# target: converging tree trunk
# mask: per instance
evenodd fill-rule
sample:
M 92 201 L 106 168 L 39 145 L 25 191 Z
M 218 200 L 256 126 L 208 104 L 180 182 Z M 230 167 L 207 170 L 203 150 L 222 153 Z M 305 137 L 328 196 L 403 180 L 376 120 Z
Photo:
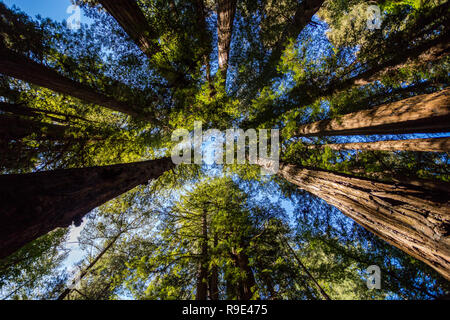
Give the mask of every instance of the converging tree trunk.
M 62 140 L 67 137 L 67 127 L 63 126 L 26 119 L 17 116 L 2 114 L 0 114 L 0 140 L 7 141 L 13 140 L 17 141 L 36 132 L 36 138 L 40 140 L 43 139 L 56 140 L 60 139 Z
M 319 121 L 301 126 L 295 133 L 299 136 L 323 136 L 356 135 L 395 134 L 418 133 L 425 133 L 446 132 L 450 130 L 450 89 L 445 89 L 439 92 L 417 96 L 396 102 L 380 106 L 373 109 L 361 111 L 345 115 L 337 119 Z
M 99 2 L 108 13 L 111 14 L 124 30 L 145 54 L 150 58 L 155 54 L 161 51 L 161 48 L 157 42 L 158 36 L 157 32 L 148 22 L 142 11 L 138 5 L 136 0 L 99 0 Z
M 204 209 L 202 216 L 202 235 L 200 241 L 200 248 L 201 250 L 200 255 L 199 268 L 198 272 L 197 281 L 196 300 L 207 300 L 208 282 L 208 232 L 207 215 L 207 211 Z
M 61 75 L 57 72 L 26 57 L 4 48 L 0 50 L 0 73 L 31 83 L 35 85 L 50 89 L 56 92 L 72 96 L 89 103 L 93 103 L 107 108 L 127 114 L 134 117 L 141 117 L 155 123 L 156 121 L 154 117 L 148 113 L 144 113 L 135 108 L 131 103 L 122 102 L 107 96 L 90 87 L 68 78 Z
M 311 149 L 316 148 L 322 148 L 327 147 L 333 150 L 368 150 L 391 151 L 410 151 L 433 152 L 450 152 L 450 137 L 445 137 L 443 138 L 415 139 L 401 140 L 393 140 L 372 142 L 360 143 L 327 144 L 319 146 L 310 146 Z
M 211 271 L 209 277 L 209 296 L 211 300 L 219 300 L 219 286 L 218 288 L 219 282 L 219 270 L 218 266 L 215 264 L 211 267 Z M 218 245 L 218 237 L 217 233 L 214 233 L 213 242 L 213 248 L 216 249 Z
M 318 170 L 312 170 L 282 163 L 278 174 L 290 182 L 324 200 L 365 228 L 391 244 L 432 267 L 447 279 L 450 279 L 450 209 L 447 193 L 431 192 L 418 187 L 407 185 L 383 183 L 378 181 Z
M 303 0 L 298 6 L 293 18 L 287 25 L 280 38 L 275 45 L 265 66 L 261 77 L 266 81 L 274 76 L 276 71 L 276 67 L 283 53 L 287 47 L 290 39 L 297 39 L 299 35 L 307 25 L 311 22 L 312 18 L 319 10 L 325 1 L 323 0 Z
M 175 166 L 169 157 L 144 162 L 98 167 L 59 170 L 26 174 L 0 175 L 0 201 L 1 205 L 0 220 L 0 259 L 5 258 L 29 242 L 59 227 L 68 227 L 74 222 L 79 225 L 84 215 L 95 208 L 141 184 L 146 184 L 149 180 L 157 178 Z
M 217 9 L 218 41 L 218 56 L 219 68 L 223 79 L 226 81 L 228 67 L 230 47 L 231 42 L 232 38 L 234 19 L 236 11 L 237 0 L 218 0 Z
M 117 0 L 113 1 L 109 0 L 99 0 L 99 2 L 106 10 L 120 25 L 129 36 L 146 55 L 151 61 L 155 54 L 162 51 L 162 49 L 158 42 L 160 34 L 151 26 L 138 4 L 136 0 Z M 158 71 L 164 76 L 171 86 L 187 85 L 186 79 L 183 73 L 171 68 L 158 68 Z
M 253 271 L 250 266 L 249 261 L 248 255 L 241 251 L 239 252 L 232 252 L 232 257 L 236 265 L 241 271 L 242 276 L 241 277 L 238 284 L 238 295 L 237 300 L 250 300 L 253 296 L 253 291 L 256 284 L 254 276 Z
M 121 231 L 109 241 L 109 242 L 98 254 L 91 262 L 88 266 L 84 268 L 82 272 L 72 281 L 72 286 L 76 286 L 78 282 L 82 280 L 89 272 L 95 265 L 112 247 L 123 233 L 123 231 Z M 69 287 L 71 288 L 67 288 L 58 296 L 58 300 L 63 300 L 72 292 L 73 288 L 74 287 Z

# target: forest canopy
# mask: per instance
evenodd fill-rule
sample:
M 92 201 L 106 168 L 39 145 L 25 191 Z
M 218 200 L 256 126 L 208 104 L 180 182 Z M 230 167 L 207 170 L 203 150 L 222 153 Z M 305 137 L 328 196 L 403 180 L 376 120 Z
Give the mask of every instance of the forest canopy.
M 118 300 L 319 300 L 444 299 L 450 294 L 450 117 L 449 2 L 442 0 L 365 1 L 347 0 L 71 0 L 90 21 L 75 29 L 67 23 L 28 14 L 21 8 L 0 3 L 0 295 L 1 299 Z M 244 149 L 244 163 L 221 161 L 217 163 L 175 164 L 170 155 L 179 142 L 172 133 L 183 129 L 193 140 L 197 122 L 206 131 L 240 130 L 245 134 L 255 129 L 258 144 L 268 140 L 272 153 L 279 142 L 279 161 L 277 174 L 261 175 L 262 162 L 251 161 L 252 147 Z M 211 153 L 210 138 L 200 141 L 203 153 Z M 262 137 L 262 130 L 279 130 L 279 136 Z M 375 267 L 381 278 L 371 277 L 370 267 Z

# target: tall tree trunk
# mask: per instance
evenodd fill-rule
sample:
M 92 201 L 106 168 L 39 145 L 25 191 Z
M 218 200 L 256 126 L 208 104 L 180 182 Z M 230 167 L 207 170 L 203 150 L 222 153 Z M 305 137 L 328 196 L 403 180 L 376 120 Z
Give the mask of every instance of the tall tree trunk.
M 241 251 L 239 252 L 232 252 L 231 254 L 235 264 L 241 271 L 244 277 L 239 280 L 238 289 L 238 300 L 250 300 L 253 296 L 253 289 L 256 283 L 253 272 L 249 264 L 249 260 L 248 255 Z
M 47 88 L 60 93 L 75 97 L 86 102 L 95 104 L 136 117 L 141 117 L 155 123 L 156 121 L 154 117 L 148 113 L 144 113 L 135 108 L 132 104 L 125 103 L 105 95 L 85 85 L 61 75 L 57 72 L 22 55 L 13 52 L 3 47 L 0 51 L 0 73 L 31 83 L 35 85 Z
M 23 116 L 34 117 L 43 116 L 43 115 L 56 122 L 67 124 L 66 123 L 73 119 L 79 120 L 90 123 L 94 123 L 96 121 L 89 120 L 79 116 L 67 114 L 59 112 L 39 109 L 29 107 L 22 104 L 17 104 L 2 102 L 0 102 L 0 110 L 9 113 L 19 116 Z M 58 116 L 65 118 L 63 119 L 55 117 Z
M 379 79 L 383 74 L 397 69 L 401 67 L 406 63 L 418 61 L 419 65 L 438 60 L 448 55 L 450 51 L 449 14 L 449 3 L 447 2 L 433 8 L 421 16 L 415 21 L 414 28 L 394 35 L 389 39 L 390 44 L 381 56 L 373 59 L 368 69 L 351 78 L 342 81 L 338 79 L 328 88 L 326 94 L 332 94 L 349 88 L 355 85 L 359 86 L 367 84 Z M 428 39 L 432 32 L 439 35 L 432 39 L 423 41 L 419 45 L 411 46 L 419 39 Z
M 207 212 L 208 211 L 204 210 L 202 216 L 202 234 L 200 242 L 201 249 L 200 256 L 199 267 L 197 281 L 196 300 L 207 300 L 208 282 L 208 231 L 207 216 Z
M 109 250 L 116 242 L 123 233 L 123 231 L 121 231 L 115 236 L 113 238 L 100 252 L 88 266 L 81 272 L 73 283 L 74 287 L 77 283 L 75 281 L 81 281 L 95 265 Z M 58 296 L 58 300 L 63 300 L 70 294 L 72 290 L 71 288 L 67 288 Z
M 369 150 L 392 151 L 410 151 L 433 152 L 450 152 L 450 137 L 445 137 L 443 138 L 415 139 L 401 140 L 393 140 L 372 142 L 360 143 L 329 144 L 318 146 L 310 146 L 310 148 L 322 148 L 327 147 L 336 150 Z
M 82 217 L 95 208 L 141 184 L 146 184 L 149 180 L 157 178 L 175 166 L 169 157 L 144 162 L 101 167 L 59 170 L 26 174 L 0 175 L 0 201 L 1 205 L 0 220 L 0 259 L 5 258 L 26 244 L 59 227 L 69 227 L 74 221 L 77 226 L 81 223 Z
M 99 0 L 99 2 L 105 9 L 120 25 L 130 37 L 147 56 L 151 59 L 153 55 L 161 51 L 161 48 L 156 40 L 157 40 L 159 36 L 157 32 L 148 22 L 142 11 L 138 5 L 136 0 Z
M 288 181 L 326 201 L 359 224 L 379 237 L 432 267 L 446 278 L 450 280 L 450 210 L 447 193 L 432 192 L 413 186 L 397 184 L 396 185 L 324 171 L 301 168 L 294 165 L 282 164 L 278 174 Z
M 141 9 L 135 0 L 99 0 L 99 2 L 106 10 L 120 25 L 130 37 L 146 55 L 151 61 L 154 54 L 163 51 L 158 42 L 160 34 L 150 25 Z M 168 81 L 170 86 L 180 86 L 187 85 L 187 81 L 184 74 L 173 69 L 163 68 L 158 68 L 158 70 L 162 75 Z
M 408 184 L 433 191 L 442 191 L 450 194 L 450 183 L 440 180 L 435 179 L 435 180 L 428 179 L 424 179 L 416 177 L 406 176 L 394 173 L 389 176 L 394 181 L 398 183 Z
M 299 35 L 307 25 L 311 22 L 312 18 L 319 10 L 325 1 L 323 0 L 303 0 L 298 6 L 292 21 L 292 23 L 288 23 L 280 38 L 275 45 L 265 66 L 261 77 L 264 81 L 268 81 L 276 75 L 276 67 L 283 53 L 287 47 L 290 39 L 297 39 Z
M 211 268 L 211 272 L 209 278 L 209 295 L 211 300 L 219 300 L 219 290 L 218 286 L 219 282 L 219 271 L 218 267 L 215 263 Z M 218 237 L 217 233 L 215 233 L 213 243 L 214 249 L 216 249 L 218 244 Z
M 351 173 L 357 175 L 364 174 L 369 178 L 374 179 L 380 181 L 392 181 L 396 183 L 405 184 L 415 186 L 421 188 L 426 189 L 432 192 L 441 192 L 450 193 L 450 183 L 448 182 L 436 179 L 428 179 L 420 178 L 416 176 L 412 175 L 408 175 L 408 176 L 401 174 L 395 172 L 395 169 L 378 172 L 367 173 L 364 168 L 360 168 L 356 169 L 350 169 Z
M 230 47 L 232 38 L 234 19 L 236 11 L 237 0 L 218 0 L 217 7 L 218 41 L 218 56 L 219 68 L 223 79 L 226 81 L 228 66 Z
M 327 94 L 336 93 L 356 85 L 357 86 L 367 85 L 379 79 L 384 74 L 402 67 L 408 60 L 417 58 L 420 60 L 420 64 L 424 64 L 430 62 L 435 61 L 448 55 L 449 53 L 450 46 L 449 42 L 450 38 L 448 34 L 445 34 L 418 46 L 402 51 L 392 59 L 371 67 L 371 68 L 353 77 L 343 81 L 337 81 L 328 88 Z
M 417 96 L 396 102 L 380 106 L 373 109 L 361 111 L 345 115 L 337 119 L 320 121 L 301 126 L 295 133 L 299 136 L 323 136 L 356 135 L 393 134 L 416 133 L 445 132 L 450 130 L 450 89 L 445 89 L 439 92 Z
M 67 126 L 58 125 L 31 120 L 16 116 L 4 114 L 0 114 L 0 140 L 8 141 L 11 140 L 19 140 L 34 133 L 38 134 L 37 139 L 59 140 L 63 140 L 67 138 Z

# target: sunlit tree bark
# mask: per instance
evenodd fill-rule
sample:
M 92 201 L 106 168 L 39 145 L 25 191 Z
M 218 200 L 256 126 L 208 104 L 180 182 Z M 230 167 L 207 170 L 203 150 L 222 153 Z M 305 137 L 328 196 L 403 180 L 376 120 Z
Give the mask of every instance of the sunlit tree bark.
M 444 137 L 442 138 L 414 139 L 402 140 L 394 140 L 360 143 L 329 144 L 318 146 L 310 146 L 311 149 L 316 148 L 322 148 L 327 147 L 333 150 L 368 150 L 391 151 L 410 151 L 433 152 L 450 152 L 450 137 Z
M 279 175 L 300 188 L 313 194 L 334 206 L 350 218 L 379 237 L 414 257 L 424 262 L 433 268 L 446 278 L 450 280 L 450 206 L 447 193 L 431 192 L 418 187 L 407 185 L 383 183 L 378 181 L 318 170 L 312 170 L 288 164 L 282 164 Z
M 322 136 L 355 135 L 394 134 L 415 133 L 447 132 L 450 128 L 450 89 L 445 89 L 439 92 L 417 96 L 371 109 L 357 112 L 345 115 L 337 119 L 320 121 L 301 126 L 295 133 L 299 136 Z

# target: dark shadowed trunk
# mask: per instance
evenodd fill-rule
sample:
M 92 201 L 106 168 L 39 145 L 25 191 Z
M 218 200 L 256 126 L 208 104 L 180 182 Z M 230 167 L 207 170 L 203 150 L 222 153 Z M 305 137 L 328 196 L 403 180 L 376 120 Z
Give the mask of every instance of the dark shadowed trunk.
M 106 10 L 120 25 L 130 37 L 147 56 L 151 60 L 154 54 L 162 51 L 162 50 L 158 42 L 160 35 L 149 23 L 141 9 L 135 0 L 117 0 L 113 1 L 109 0 L 99 0 L 99 2 Z M 170 86 L 180 86 L 187 85 L 187 81 L 184 74 L 171 68 L 158 68 L 158 70 L 166 79 L 169 83 Z
M 169 158 L 143 162 L 101 167 L 59 170 L 26 174 L 0 175 L 0 201 L 1 205 L 0 220 L 0 259 L 5 258 L 26 244 L 38 238 L 59 227 L 68 227 L 74 222 L 79 225 L 84 215 L 95 208 L 141 184 L 146 184 L 149 180 L 157 178 L 175 166 Z
M 69 95 L 89 103 L 93 103 L 98 105 L 136 117 L 142 117 L 152 122 L 156 122 L 153 116 L 141 112 L 131 103 L 125 103 L 100 93 L 96 90 L 78 82 L 63 76 L 57 72 L 26 57 L 3 48 L 0 51 L 0 72 L 4 74 L 33 84 L 39 86 L 47 88 L 59 93 Z
M 318 146 L 310 146 L 311 149 L 316 148 L 322 148 L 327 147 L 333 150 L 368 150 L 391 151 L 410 151 L 433 152 L 450 152 L 450 137 L 446 137 L 444 138 L 414 139 L 402 140 L 393 140 L 372 142 L 360 143 L 329 144 Z
M 155 29 L 152 28 L 138 5 L 136 0 L 99 0 L 99 2 L 105 9 L 120 25 L 130 37 L 147 56 L 151 59 L 155 53 L 161 52 L 161 48 L 156 40 L 158 39 L 158 34 Z
M 450 47 L 449 41 L 450 36 L 447 34 L 410 49 L 404 50 L 394 58 L 374 66 L 356 76 L 343 81 L 337 81 L 328 88 L 326 94 L 337 93 L 353 86 L 360 86 L 368 84 L 376 80 L 380 79 L 383 74 L 397 69 L 401 67 L 410 59 L 419 59 L 420 63 L 423 64 L 437 60 L 448 55 Z
M 218 52 L 219 68 L 223 79 L 226 81 L 228 66 L 230 47 L 232 36 L 234 19 L 236 11 L 237 0 L 218 0 L 217 8 L 218 40 Z
M 197 281 L 196 300 L 207 300 L 208 282 L 208 231 L 207 216 L 207 212 L 208 211 L 204 210 L 202 216 L 202 233 L 200 243 L 200 257 Z
M 345 115 L 337 119 L 320 121 L 304 125 L 299 128 L 296 133 L 299 136 L 322 136 L 355 135 L 394 134 L 446 132 L 450 130 L 450 89 L 445 89 L 439 92 L 417 96 L 396 102 L 380 106 L 369 110 L 365 110 Z
M 36 139 L 63 140 L 67 137 L 67 127 L 63 126 L 26 119 L 16 116 L 0 114 L 0 140 L 5 141 L 16 140 L 16 141 L 35 133 L 37 134 Z
M 287 47 L 290 39 L 297 39 L 302 30 L 310 23 L 312 18 L 318 11 L 325 1 L 323 0 L 303 0 L 298 6 L 294 16 L 290 23 L 289 22 L 282 34 L 280 39 L 272 50 L 270 57 L 264 68 L 261 78 L 266 81 L 272 79 L 276 74 L 276 67 L 283 53 Z
M 209 295 L 211 300 L 219 300 L 219 290 L 218 286 L 219 282 L 219 272 L 218 265 L 214 264 L 211 269 L 211 271 L 209 277 Z M 213 247 L 215 250 L 218 244 L 218 236 L 216 232 L 214 235 L 213 243 Z
M 446 278 L 450 280 L 450 209 L 448 199 L 448 193 L 431 192 L 421 188 L 407 185 L 383 183 L 378 181 L 318 170 L 311 170 L 293 165 L 282 165 L 278 174 L 288 181 L 326 201 L 359 224 L 379 237 L 432 267 Z
M 235 264 L 241 271 L 244 277 L 239 280 L 238 287 L 238 295 L 237 300 L 250 300 L 253 296 L 253 290 L 256 283 L 253 272 L 249 264 L 249 260 L 248 255 L 242 251 L 238 252 L 232 252 L 232 258 Z

